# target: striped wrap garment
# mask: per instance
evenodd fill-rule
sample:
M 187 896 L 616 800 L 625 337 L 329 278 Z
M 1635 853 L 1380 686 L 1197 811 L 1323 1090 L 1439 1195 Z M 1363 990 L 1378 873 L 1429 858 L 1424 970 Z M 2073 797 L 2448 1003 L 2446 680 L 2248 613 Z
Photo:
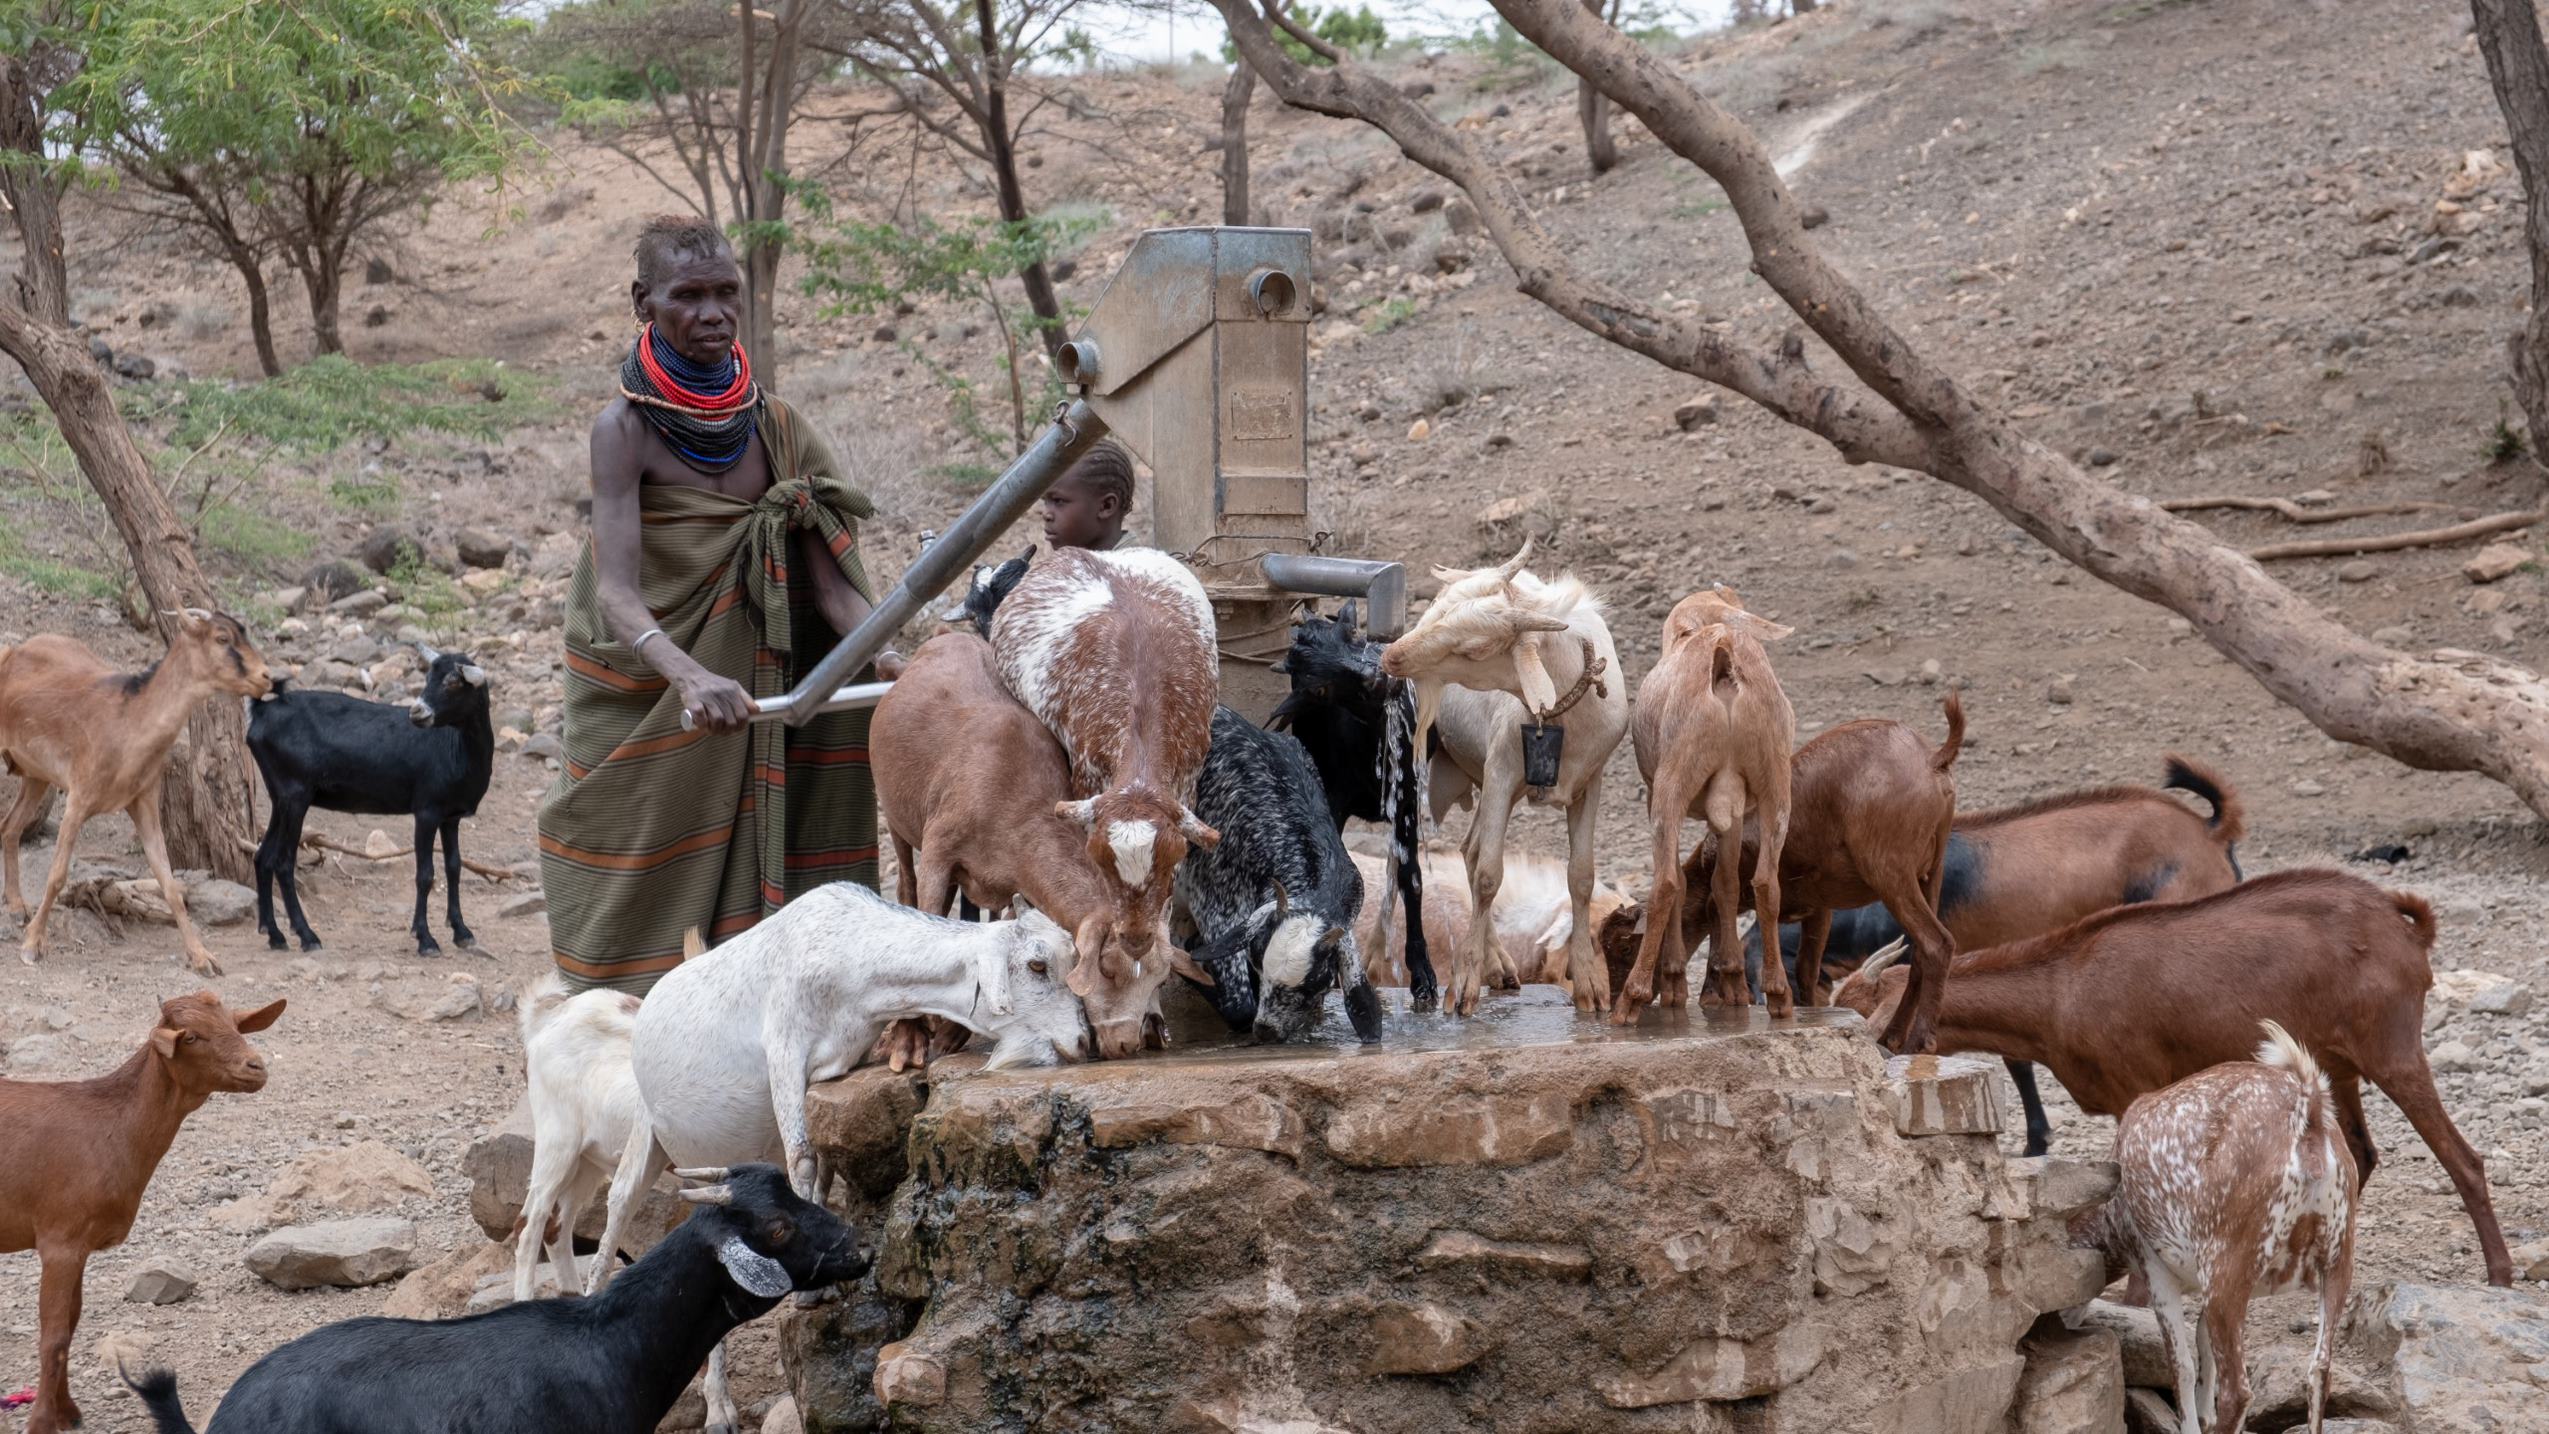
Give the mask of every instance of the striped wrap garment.
M 537 823 L 554 958 L 571 991 L 603 986 L 641 994 L 680 959 L 685 931 L 702 928 L 713 944 L 742 931 L 802 892 L 839 879 L 877 885 L 876 811 L 867 753 L 868 712 L 829 713 L 796 730 L 772 721 L 735 733 L 684 732 L 679 692 L 615 637 L 603 617 L 591 543 L 586 544 L 568 598 L 563 770 L 542 802 Z M 846 484 L 824 439 L 784 401 L 764 395 L 761 428 L 774 482 L 757 501 L 676 485 L 641 486 L 641 596 L 665 635 L 710 671 L 733 678 L 757 698 L 781 695 L 825 654 L 833 635 L 815 605 L 810 575 L 790 573 L 798 530 L 811 528 L 857 590 L 874 601 L 857 546 L 857 523 L 873 514 L 871 502 Z

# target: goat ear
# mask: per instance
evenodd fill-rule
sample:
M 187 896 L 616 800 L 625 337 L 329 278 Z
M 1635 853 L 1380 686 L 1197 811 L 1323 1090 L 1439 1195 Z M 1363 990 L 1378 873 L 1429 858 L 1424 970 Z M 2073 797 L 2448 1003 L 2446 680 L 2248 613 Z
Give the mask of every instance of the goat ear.
M 1103 912 L 1091 915 L 1080 924 L 1074 935 L 1076 959 L 1066 978 L 1066 986 L 1085 1002 L 1096 992 L 1104 941 L 1108 926 L 1108 918 Z
M 287 1004 L 285 999 L 279 998 L 266 1005 L 234 1018 L 234 1027 L 243 1034 L 251 1034 L 267 1029 L 283 1014 Z
M 1054 811 L 1056 816 L 1073 821 L 1084 828 L 1092 827 L 1095 819 L 1097 798 L 1089 798 L 1076 801 L 1060 801 L 1055 804 Z
M 1357 602 L 1349 598 L 1340 609 L 1337 620 L 1343 633 L 1350 637 L 1359 630 L 1359 611 Z
M 182 1032 L 171 1028 L 161 1027 L 153 1030 L 149 1038 L 150 1047 L 163 1059 L 173 1058 Z
M 1177 829 L 1190 843 L 1208 849 L 1216 847 L 1221 837 L 1216 829 L 1206 824 L 1191 811 L 1180 806 Z
M 1739 610 L 1726 615 L 1727 624 L 1747 633 L 1759 641 L 1776 641 L 1793 635 L 1793 628 L 1747 612 Z
M 977 976 L 979 986 L 978 999 L 993 1016 L 1008 1016 L 1014 1011 L 1011 989 L 1009 963 L 1013 941 L 996 944 L 980 961 Z M 1021 924 L 1017 934 L 1024 938 L 1024 929 Z
M 1536 720 L 1557 704 L 1557 694 L 1554 683 L 1547 671 L 1541 650 L 1543 639 L 1539 633 L 1531 632 L 1520 636 L 1513 649 L 1521 693 L 1526 709 Z
M 1211 974 L 1195 962 L 1191 953 L 1171 942 L 1169 949 L 1169 960 L 1172 971 L 1205 988 L 1215 988 L 1217 983 Z

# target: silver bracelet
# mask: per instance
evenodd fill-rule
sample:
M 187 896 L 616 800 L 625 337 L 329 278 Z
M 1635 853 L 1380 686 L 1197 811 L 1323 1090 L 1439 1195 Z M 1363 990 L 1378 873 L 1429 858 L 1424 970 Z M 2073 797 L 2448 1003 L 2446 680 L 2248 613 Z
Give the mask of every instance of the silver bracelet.
M 663 636 L 662 630 L 658 628 L 650 628 L 635 639 L 631 647 L 632 655 L 642 658 L 644 643 L 653 638 Z

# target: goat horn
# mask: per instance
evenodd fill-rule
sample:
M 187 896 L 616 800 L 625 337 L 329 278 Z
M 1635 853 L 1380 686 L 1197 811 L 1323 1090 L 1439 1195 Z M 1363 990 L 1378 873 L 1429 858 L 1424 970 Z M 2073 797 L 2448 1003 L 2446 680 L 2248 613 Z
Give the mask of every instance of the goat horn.
M 1523 544 L 1513 557 L 1497 567 L 1496 571 L 1502 580 L 1508 582 L 1523 568 L 1532 551 L 1536 535 L 1527 535 Z
M 1289 906 L 1288 892 L 1283 882 L 1277 879 L 1273 884 L 1275 892 L 1276 919 L 1279 923 L 1288 916 Z
M 487 675 L 484 669 L 473 664 L 465 664 L 458 670 L 464 681 L 473 686 L 485 686 L 487 682 Z
M 697 1168 L 676 1168 L 674 1172 L 679 1178 L 691 1181 L 721 1183 L 730 1179 L 730 1169 L 726 1167 L 699 1167 Z
M 420 654 L 428 664 L 438 661 L 442 654 L 428 643 L 420 640 L 415 645 Z
M 1861 966 L 1855 975 L 1872 981 L 1886 969 L 1901 959 L 1908 952 L 1907 939 L 1897 938 L 1871 955 Z
M 733 1194 L 729 1185 L 719 1184 L 703 1187 L 681 1189 L 675 1192 L 680 1200 L 693 1204 L 725 1206 L 733 1204 Z

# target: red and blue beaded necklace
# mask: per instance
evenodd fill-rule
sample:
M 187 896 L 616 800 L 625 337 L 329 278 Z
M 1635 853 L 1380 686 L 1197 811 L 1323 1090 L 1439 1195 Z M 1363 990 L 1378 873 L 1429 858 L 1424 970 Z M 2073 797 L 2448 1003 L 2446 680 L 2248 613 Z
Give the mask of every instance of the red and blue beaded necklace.
M 639 334 L 622 366 L 621 393 L 683 460 L 704 473 L 722 473 L 740 462 L 757 427 L 760 398 L 743 344 L 735 343 L 723 365 L 700 365 L 686 359 L 659 335 L 651 322 Z

